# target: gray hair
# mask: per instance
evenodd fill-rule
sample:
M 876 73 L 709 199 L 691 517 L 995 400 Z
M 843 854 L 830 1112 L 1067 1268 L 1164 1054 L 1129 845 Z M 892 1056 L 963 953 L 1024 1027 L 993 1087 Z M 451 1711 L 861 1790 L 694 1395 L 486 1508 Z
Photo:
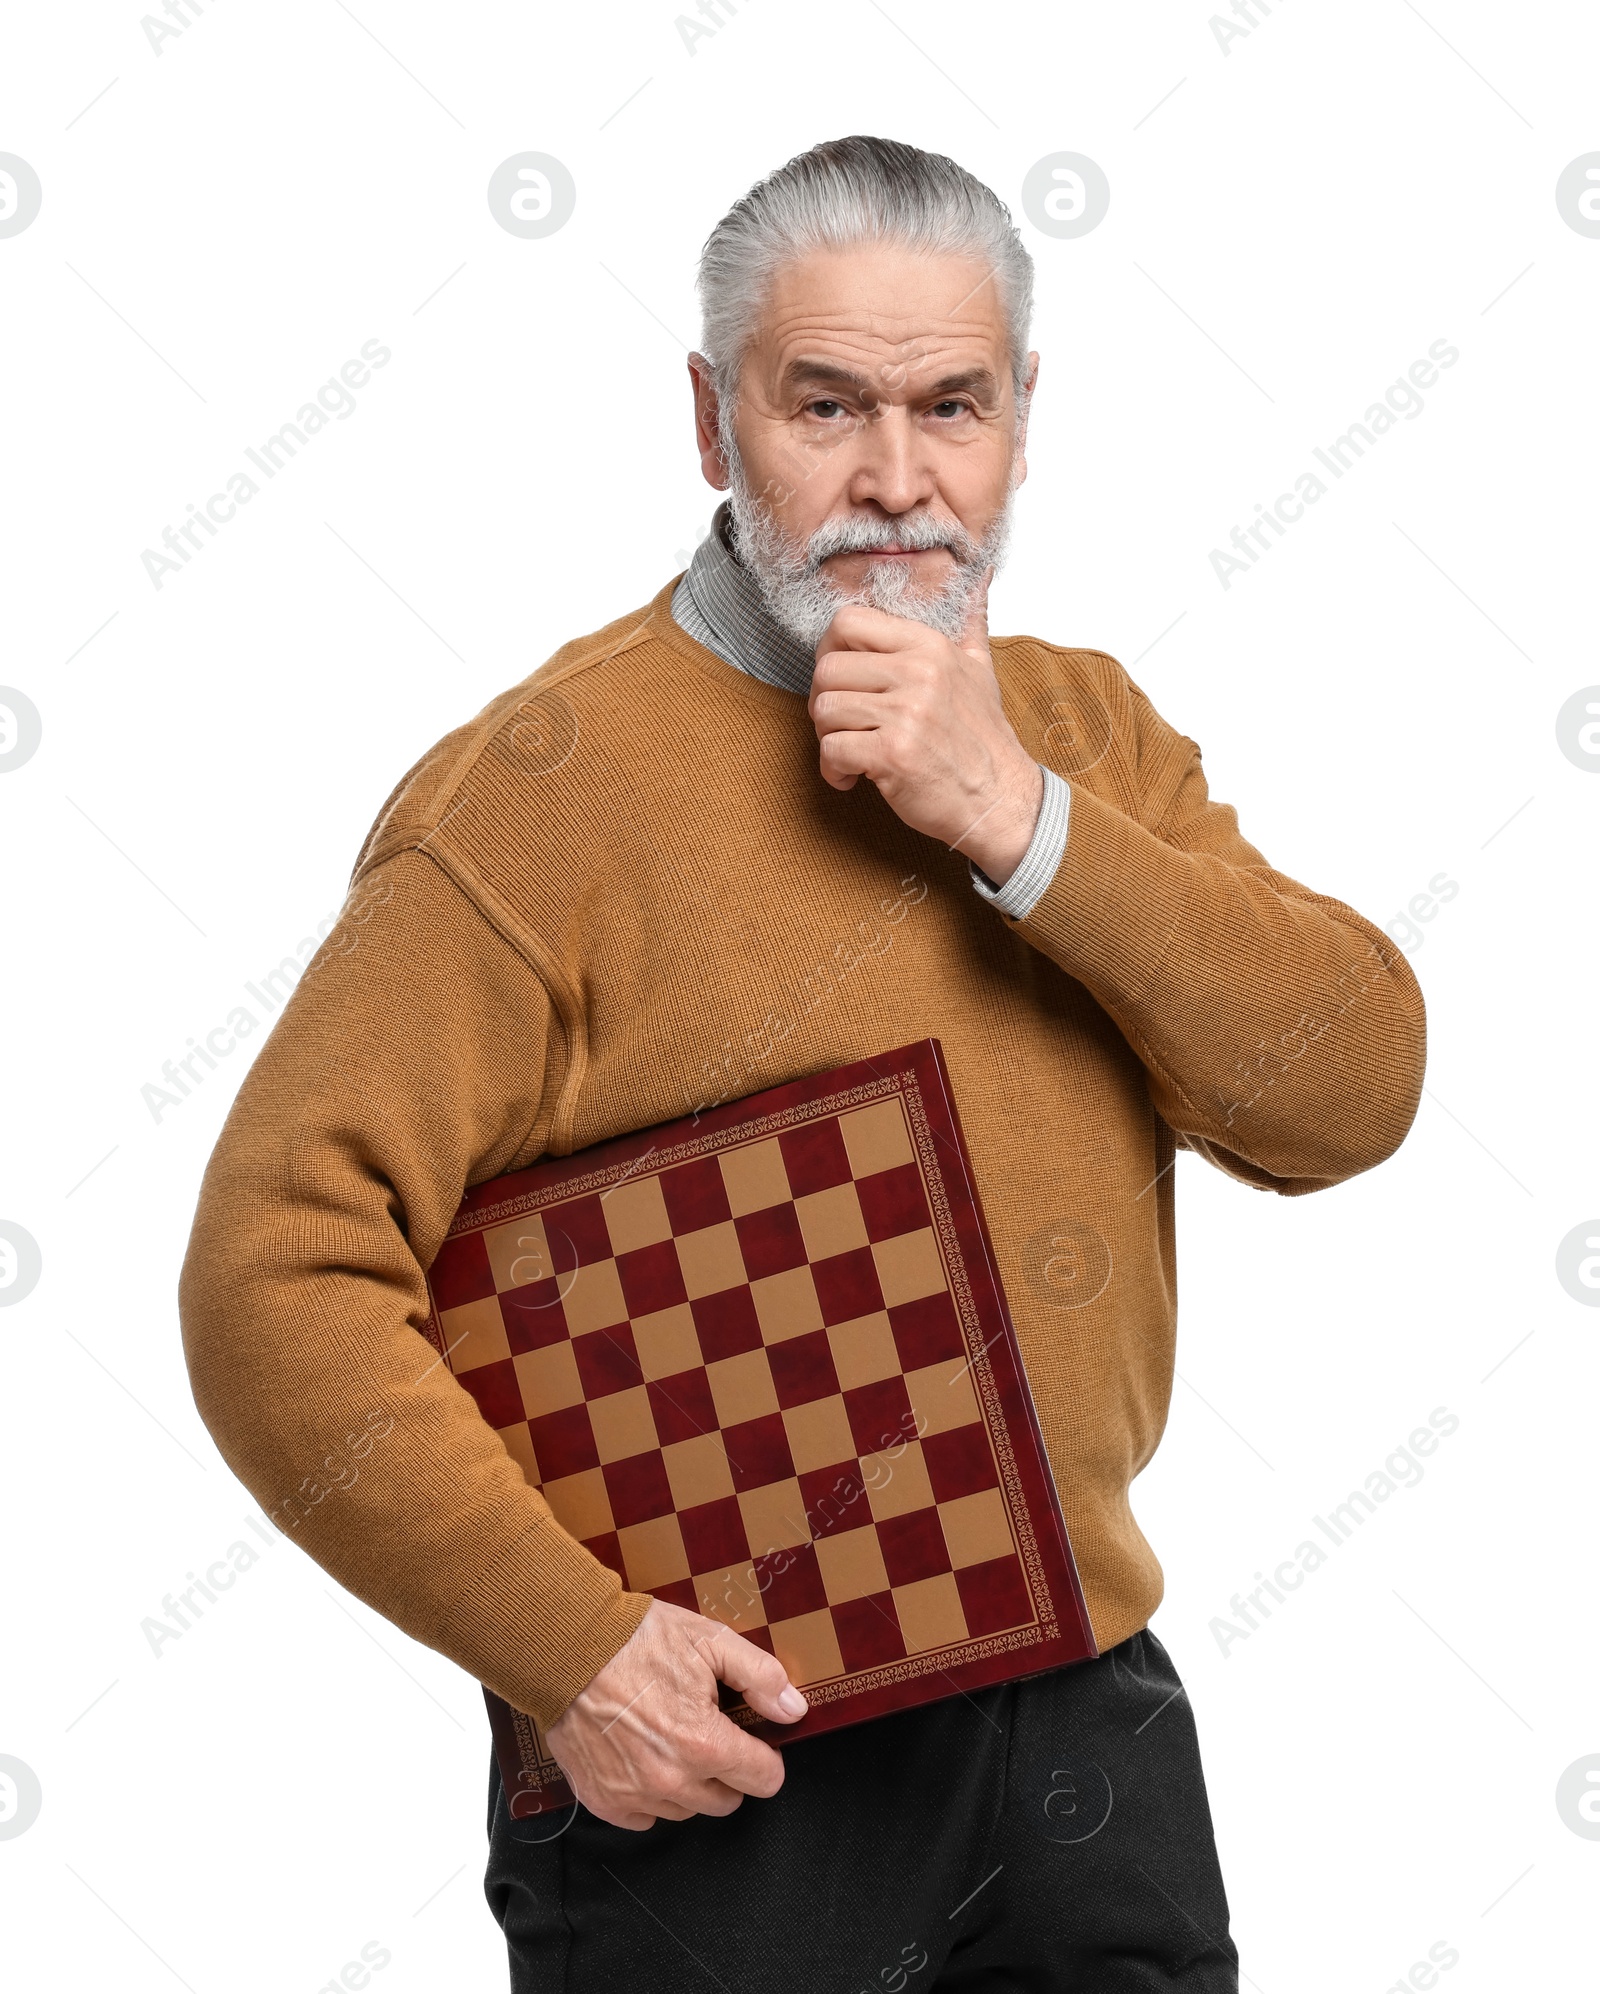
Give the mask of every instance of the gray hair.
M 901 142 L 854 135 L 821 144 L 795 157 L 751 188 L 716 225 L 702 250 L 698 278 L 703 327 L 702 338 L 726 421 L 736 391 L 741 363 L 777 267 L 817 249 L 884 241 L 928 253 L 966 255 L 989 264 L 1008 333 L 1014 388 L 1021 404 L 1033 297 L 1033 263 L 1006 206 L 990 189 L 951 159 Z

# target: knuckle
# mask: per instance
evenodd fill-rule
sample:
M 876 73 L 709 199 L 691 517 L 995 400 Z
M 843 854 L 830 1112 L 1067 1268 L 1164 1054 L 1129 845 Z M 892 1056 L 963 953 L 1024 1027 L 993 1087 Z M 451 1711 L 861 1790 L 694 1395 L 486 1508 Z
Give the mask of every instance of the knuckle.
M 703 1764 L 718 1757 L 719 1725 L 720 1713 L 714 1706 L 696 1712 L 684 1729 L 680 1757 L 696 1765 Z

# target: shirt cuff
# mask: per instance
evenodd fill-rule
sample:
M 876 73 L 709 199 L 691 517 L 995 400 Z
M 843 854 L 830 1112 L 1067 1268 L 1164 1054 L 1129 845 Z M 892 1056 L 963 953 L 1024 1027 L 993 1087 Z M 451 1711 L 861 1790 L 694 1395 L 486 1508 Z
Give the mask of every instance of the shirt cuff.
M 1003 887 L 999 887 L 969 859 L 968 864 L 975 891 L 1001 913 L 1019 921 L 1030 912 L 1047 889 L 1064 856 L 1068 837 L 1071 795 L 1069 784 L 1052 770 L 1040 764 L 1044 785 L 1042 802 L 1032 839 L 1018 866 Z

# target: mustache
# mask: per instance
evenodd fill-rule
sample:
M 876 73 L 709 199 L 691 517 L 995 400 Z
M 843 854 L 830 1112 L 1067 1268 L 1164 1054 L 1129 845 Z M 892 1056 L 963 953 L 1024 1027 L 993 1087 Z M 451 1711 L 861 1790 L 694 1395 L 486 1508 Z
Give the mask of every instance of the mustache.
M 813 572 L 835 554 L 882 550 L 891 546 L 917 551 L 948 549 L 960 565 L 972 565 L 984 552 L 979 542 L 958 522 L 924 511 L 908 513 L 892 520 L 849 514 L 826 520 L 807 540 L 804 559 Z

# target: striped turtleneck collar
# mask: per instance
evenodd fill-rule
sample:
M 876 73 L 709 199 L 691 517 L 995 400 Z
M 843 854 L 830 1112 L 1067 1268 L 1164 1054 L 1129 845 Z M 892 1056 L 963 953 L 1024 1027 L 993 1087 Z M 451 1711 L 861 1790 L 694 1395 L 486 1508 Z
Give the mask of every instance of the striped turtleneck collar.
M 698 547 L 670 602 L 673 619 L 694 639 L 739 670 L 804 698 L 809 694 L 814 658 L 812 651 L 779 625 L 766 605 L 754 576 L 740 563 L 734 551 L 730 506 L 725 500 L 717 508 L 710 531 Z

